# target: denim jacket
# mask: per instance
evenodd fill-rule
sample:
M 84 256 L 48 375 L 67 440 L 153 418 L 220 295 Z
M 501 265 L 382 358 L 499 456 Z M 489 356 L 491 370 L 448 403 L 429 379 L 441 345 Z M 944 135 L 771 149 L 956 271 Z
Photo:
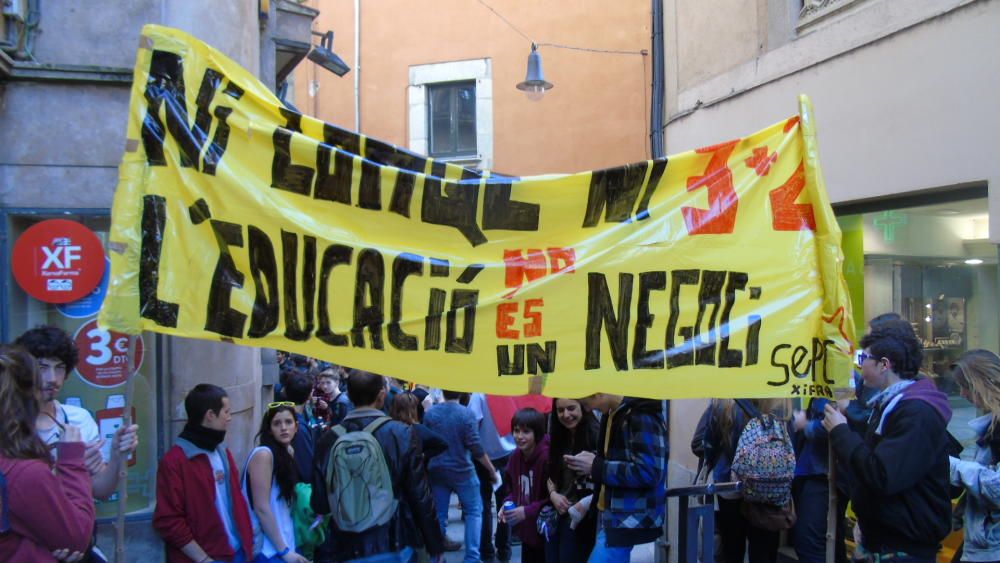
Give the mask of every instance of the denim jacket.
M 997 460 L 992 452 L 988 430 L 993 415 L 988 414 L 969 422 L 979 437 L 975 461 L 965 461 L 952 457 L 950 471 L 951 485 L 962 486 L 966 489 L 966 497 L 963 561 L 1000 561 L 1000 473 L 996 464 Z

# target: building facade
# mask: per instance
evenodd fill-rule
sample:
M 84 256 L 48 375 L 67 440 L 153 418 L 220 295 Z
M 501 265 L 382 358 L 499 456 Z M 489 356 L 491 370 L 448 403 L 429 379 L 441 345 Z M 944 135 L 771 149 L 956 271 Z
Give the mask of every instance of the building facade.
M 293 101 L 302 113 L 434 157 L 517 176 L 551 173 L 567 173 L 619 165 L 649 158 L 652 5 L 648 1 L 604 2 L 596 0 L 546 3 L 505 0 L 447 0 L 423 6 L 400 0 L 383 1 L 376 4 L 310 0 L 306 4 L 319 9 L 315 31 L 334 31 L 333 49 L 352 70 L 340 78 L 314 65 L 302 65 L 295 72 Z M 514 86 L 524 79 L 532 40 L 538 44 L 546 79 L 555 85 L 540 101 L 530 101 Z
M 844 234 L 845 270 L 860 335 L 868 318 L 889 311 L 899 312 L 911 322 L 926 348 L 923 368 L 949 396 L 956 414 L 949 429 L 968 446 L 972 438 L 965 423 L 976 412 L 958 394 L 949 374 L 949 363 L 968 348 L 999 349 L 997 243 L 1000 239 L 1000 164 L 993 132 L 1000 124 L 1000 108 L 995 99 L 1000 61 L 987 55 L 1000 49 L 1000 2 L 993 0 L 722 0 L 665 0 L 666 147 L 669 154 L 753 132 L 797 113 L 797 95 L 806 93 L 813 101 L 822 164 L 828 192 Z M 689 483 L 697 461 L 686 446 L 705 401 L 674 401 L 671 422 L 671 482 Z
M 0 260 L 7 265 L 0 274 L 0 341 L 10 342 L 27 329 L 44 323 L 59 326 L 75 337 L 80 350 L 80 364 L 68 377 L 60 400 L 89 409 L 106 436 L 121 422 L 124 386 L 122 336 L 96 327 L 96 305 L 79 302 L 64 307 L 43 303 L 27 295 L 12 278 L 11 249 L 22 233 L 37 222 L 55 217 L 85 224 L 106 245 L 118 165 L 124 148 L 132 70 L 143 24 L 154 23 L 179 28 L 219 49 L 273 87 L 308 52 L 313 9 L 282 0 L 197 2 L 184 0 L 138 0 L 110 6 L 59 0 L 21 0 L 4 3 L 0 26 Z M 239 461 L 245 459 L 259 424 L 262 401 L 270 401 L 274 356 L 253 348 L 146 334 L 141 337 L 141 362 L 133 396 L 134 418 L 140 425 L 140 446 L 129 466 L 126 560 L 162 561 L 164 548 L 150 525 L 155 496 L 155 466 L 184 424 L 183 396 L 196 384 L 210 381 L 228 390 L 234 416 L 227 440 Z M 118 502 L 98 502 L 99 544 L 108 555 L 114 552 L 112 522 Z

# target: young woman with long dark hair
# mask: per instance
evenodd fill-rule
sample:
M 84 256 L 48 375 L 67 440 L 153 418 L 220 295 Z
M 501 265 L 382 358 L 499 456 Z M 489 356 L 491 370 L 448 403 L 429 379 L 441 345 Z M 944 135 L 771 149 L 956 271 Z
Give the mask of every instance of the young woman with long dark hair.
M 256 538 L 260 538 L 260 548 L 255 550 L 255 563 L 271 562 L 308 563 L 307 559 L 297 553 L 291 509 L 295 501 L 295 487 L 299 480 L 299 475 L 293 452 L 292 443 L 298 428 L 293 402 L 271 402 L 262 420 L 258 437 L 259 445 L 250 453 L 244 473 L 244 491 L 250 502 L 252 519 Z
M 39 413 L 38 376 L 35 359 L 21 347 L 0 346 L 0 433 L 0 497 L 4 506 L 0 516 L 0 561 L 55 561 L 59 559 L 78 560 L 90 545 L 95 516 L 90 475 L 84 464 L 85 449 L 78 427 L 65 426 L 60 441 L 55 444 L 56 462 L 52 461 L 49 450 L 36 433 L 35 422 Z
M 594 490 L 593 481 L 588 477 L 580 476 L 565 466 L 562 456 L 597 450 L 600 425 L 593 412 L 585 410 L 578 399 L 553 399 L 549 425 L 550 442 L 548 491 L 550 501 L 559 514 L 558 523 L 554 535 L 550 535 L 545 554 L 547 563 L 573 563 L 586 560 L 594 545 L 596 534 L 596 519 L 586 507 Z

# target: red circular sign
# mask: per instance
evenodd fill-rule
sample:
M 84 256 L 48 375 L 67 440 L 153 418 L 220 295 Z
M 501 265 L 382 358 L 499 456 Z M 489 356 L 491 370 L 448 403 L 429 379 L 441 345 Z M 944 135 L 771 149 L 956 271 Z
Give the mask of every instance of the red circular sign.
M 23 290 L 34 298 L 47 303 L 68 303 L 88 295 L 100 282 L 105 269 L 105 261 L 102 243 L 92 231 L 80 223 L 62 219 L 53 219 L 40 222 L 27 229 L 15 242 L 12 253 L 12 268 L 15 279 Z
M 114 331 L 108 331 L 98 327 L 96 318 L 82 325 L 75 334 L 74 340 L 80 355 L 76 370 L 86 382 L 99 387 L 113 387 L 125 382 L 129 373 L 127 367 L 128 335 Z M 134 365 L 137 372 L 142 363 L 144 347 L 141 336 L 137 336 L 134 354 Z

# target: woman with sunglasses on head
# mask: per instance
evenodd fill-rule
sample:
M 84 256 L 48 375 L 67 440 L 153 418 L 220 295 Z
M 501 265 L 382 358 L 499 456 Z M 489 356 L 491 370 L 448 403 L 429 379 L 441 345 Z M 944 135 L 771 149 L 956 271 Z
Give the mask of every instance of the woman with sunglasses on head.
M 270 403 L 262 420 L 258 437 L 259 445 L 250 454 L 244 471 L 243 488 L 250 504 L 255 540 L 255 563 L 274 562 L 297 563 L 307 563 L 307 559 L 296 552 L 292 507 L 295 501 L 295 486 L 300 480 L 292 444 L 298 428 L 294 402 L 276 402 Z
M 35 420 L 39 413 L 38 374 L 34 358 L 21 347 L 0 346 L 0 437 L 0 503 L 0 561 L 78 561 L 90 545 L 95 516 L 89 472 L 84 464 L 85 447 L 78 428 L 68 425 L 55 445 L 56 461 L 52 461 L 48 448 L 35 433 Z
M 977 349 L 964 353 L 953 365 L 952 375 L 959 387 L 962 396 L 968 400 L 978 409 L 985 411 L 984 415 L 969 422 L 977 435 L 977 448 L 973 462 L 950 457 L 950 480 L 952 485 L 964 487 L 966 492 L 964 527 L 964 543 L 961 554 L 961 561 L 985 562 L 990 561 L 1000 561 L 1000 504 L 1000 475 L 995 464 L 1000 460 L 1000 366 L 1000 356 L 987 350 Z

